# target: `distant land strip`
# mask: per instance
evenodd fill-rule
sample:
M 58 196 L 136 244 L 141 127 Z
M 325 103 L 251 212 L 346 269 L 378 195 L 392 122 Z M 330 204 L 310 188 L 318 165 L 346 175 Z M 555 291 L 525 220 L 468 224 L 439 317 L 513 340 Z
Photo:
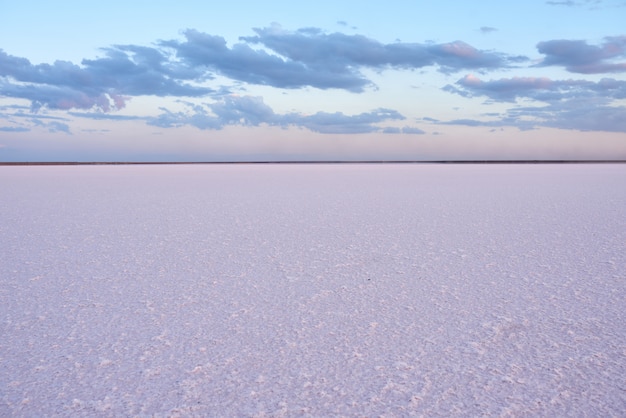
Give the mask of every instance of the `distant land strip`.
M 410 161 L 404 160 L 388 160 L 336 161 L 321 160 L 317 161 L 216 161 L 180 162 L 132 162 L 117 161 L 95 162 L 0 162 L 0 166 L 25 166 L 87 165 L 204 165 L 262 164 L 619 164 L 626 163 L 626 160 L 438 160 L 428 161 L 414 160 Z

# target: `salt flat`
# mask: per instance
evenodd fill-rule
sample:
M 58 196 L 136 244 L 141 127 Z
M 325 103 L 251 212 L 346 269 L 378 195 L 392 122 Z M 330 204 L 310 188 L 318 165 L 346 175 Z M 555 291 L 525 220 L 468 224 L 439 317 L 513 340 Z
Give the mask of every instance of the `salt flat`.
M 0 416 L 6 416 L 500 416 L 623 416 L 626 406 L 626 165 L 443 165 L 229 165 L 0 167 Z

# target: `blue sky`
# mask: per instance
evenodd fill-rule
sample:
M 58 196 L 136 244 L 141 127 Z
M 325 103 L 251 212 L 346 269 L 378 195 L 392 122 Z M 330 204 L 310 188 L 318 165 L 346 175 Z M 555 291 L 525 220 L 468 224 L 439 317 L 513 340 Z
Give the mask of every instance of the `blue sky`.
M 229 2 L 167 1 L 50 2 L 26 0 L 0 3 L 0 161 L 149 161 L 541 159 L 626 159 L 626 0 L 485 1 L 473 2 L 442 0 L 435 2 L 403 1 Z

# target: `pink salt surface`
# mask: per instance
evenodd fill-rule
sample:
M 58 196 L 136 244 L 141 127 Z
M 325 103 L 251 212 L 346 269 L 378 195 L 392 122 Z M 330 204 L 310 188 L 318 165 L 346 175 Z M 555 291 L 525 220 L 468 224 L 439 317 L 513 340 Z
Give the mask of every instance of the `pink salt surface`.
M 0 167 L 0 416 L 481 416 L 622 416 L 626 411 L 626 165 L 225 165 Z

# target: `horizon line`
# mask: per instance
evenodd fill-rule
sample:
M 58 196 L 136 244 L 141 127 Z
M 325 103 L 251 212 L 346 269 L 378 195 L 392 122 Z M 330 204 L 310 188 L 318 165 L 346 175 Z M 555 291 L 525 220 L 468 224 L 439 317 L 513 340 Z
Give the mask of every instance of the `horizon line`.
M 551 160 L 531 159 L 509 160 L 484 160 L 479 160 L 271 160 L 257 161 L 253 160 L 231 161 L 190 161 L 186 162 L 176 161 L 34 161 L 0 162 L 0 166 L 56 165 L 185 165 L 204 165 L 251 164 L 619 164 L 626 163 L 626 160 Z

